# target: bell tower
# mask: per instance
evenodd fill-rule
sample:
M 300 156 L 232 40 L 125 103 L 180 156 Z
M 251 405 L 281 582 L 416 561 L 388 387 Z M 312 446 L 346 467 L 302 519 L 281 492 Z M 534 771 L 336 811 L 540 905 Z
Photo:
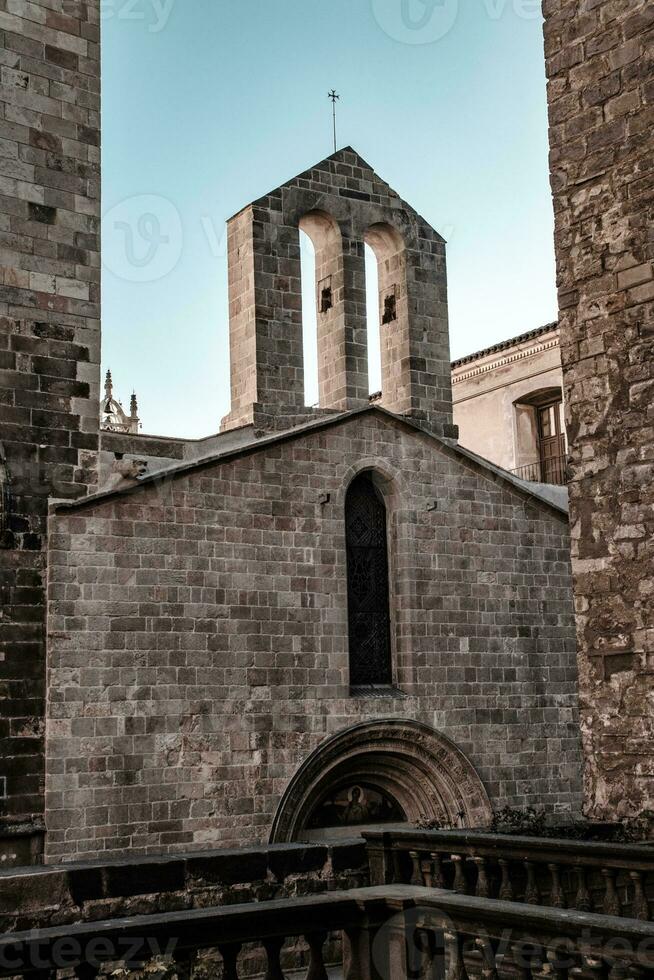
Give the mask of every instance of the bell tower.
M 226 429 L 251 424 L 263 429 L 288 428 L 321 413 L 350 410 L 368 405 L 367 330 L 364 243 L 373 247 L 380 268 L 379 325 L 381 337 L 383 389 L 381 404 L 390 411 L 413 418 L 444 437 L 455 437 L 452 415 L 445 251 L 445 241 L 371 169 L 355 151 L 347 147 L 244 209 L 228 222 L 228 242 L 232 408 L 222 425 Z M 304 405 L 300 230 L 306 231 L 315 245 L 320 405 L 317 411 Z

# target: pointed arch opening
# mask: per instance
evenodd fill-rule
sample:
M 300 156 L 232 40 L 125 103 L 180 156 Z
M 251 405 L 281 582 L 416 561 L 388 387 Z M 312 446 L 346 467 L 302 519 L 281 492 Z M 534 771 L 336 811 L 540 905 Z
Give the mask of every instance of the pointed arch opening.
M 391 635 L 388 539 L 386 504 L 372 472 L 364 471 L 353 480 L 346 493 L 345 508 L 349 655 L 349 687 L 391 686 L 393 681 Z

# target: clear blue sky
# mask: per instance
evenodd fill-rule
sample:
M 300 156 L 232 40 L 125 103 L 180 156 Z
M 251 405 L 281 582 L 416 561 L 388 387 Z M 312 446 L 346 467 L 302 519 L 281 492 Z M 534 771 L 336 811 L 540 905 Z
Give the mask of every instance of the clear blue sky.
M 330 87 L 340 92 L 338 145 L 351 145 L 447 239 L 452 357 L 458 356 L 556 319 L 552 208 L 548 181 L 546 99 L 539 0 L 103 0 L 103 365 L 112 369 L 118 395 L 126 402 L 134 386 L 138 392 L 144 431 L 194 437 L 215 431 L 229 404 L 226 242 L 223 222 L 240 208 L 331 153 Z

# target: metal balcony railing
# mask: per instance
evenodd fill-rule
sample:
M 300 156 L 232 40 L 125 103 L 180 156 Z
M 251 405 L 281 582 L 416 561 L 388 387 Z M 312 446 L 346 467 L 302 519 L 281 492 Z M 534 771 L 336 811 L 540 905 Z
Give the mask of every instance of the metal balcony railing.
M 567 455 L 541 460 L 510 470 L 513 475 L 524 481 L 564 486 L 569 482 L 569 458 Z

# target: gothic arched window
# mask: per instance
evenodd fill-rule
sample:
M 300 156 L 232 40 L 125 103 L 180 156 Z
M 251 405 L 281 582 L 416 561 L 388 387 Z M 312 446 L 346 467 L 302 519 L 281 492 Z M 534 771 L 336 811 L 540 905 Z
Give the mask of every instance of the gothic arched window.
M 390 685 L 392 681 L 389 598 L 389 576 L 387 542 L 386 513 L 384 501 L 369 472 L 364 472 L 354 479 L 347 492 L 345 507 L 347 570 L 350 686 Z

